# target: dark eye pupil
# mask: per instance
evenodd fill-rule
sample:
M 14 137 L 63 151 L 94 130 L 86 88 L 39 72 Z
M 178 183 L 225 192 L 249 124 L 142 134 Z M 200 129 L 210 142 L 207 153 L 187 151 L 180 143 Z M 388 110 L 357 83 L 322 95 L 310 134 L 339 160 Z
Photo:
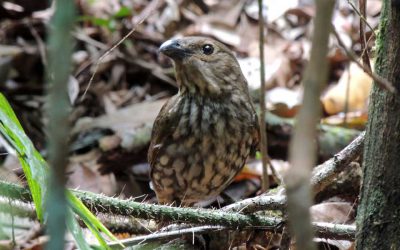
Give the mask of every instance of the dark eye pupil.
M 209 55 L 213 53 L 214 49 L 212 45 L 208 44 L 207 44 L 203 46 L 203 53 L 207 55 Z

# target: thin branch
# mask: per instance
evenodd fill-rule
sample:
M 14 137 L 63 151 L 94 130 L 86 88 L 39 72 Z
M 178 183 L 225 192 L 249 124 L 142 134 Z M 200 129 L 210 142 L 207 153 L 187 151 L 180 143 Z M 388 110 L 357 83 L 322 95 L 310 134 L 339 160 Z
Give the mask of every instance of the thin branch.
M 351 51 L 347 49 L 344 43 L 337 32 L 333 24 L 332 27 L 332 32 L 337 40 L 339 44 L 345 52 L 350 59 L 352 61 L 355 63 L 366 73 L 379 85 L 383 88 L 387 90 L 392 93 L 396 94 L 399 92 L 394 88 L 393 84 L 386 79 L 376 74 L 367 68 L 362 65 L 358 60 L 356 55 Z
M 335 180 L 336 177 L 353 161 L 360 157 L 362 153 L 364 140 L 365 136 L 365 132 L 363 132 L 357 137 L 351 143 L 333 157 L 314 168 L 311 175 L 311 183 L 314 196 L 322 191 Z M 230 211 L 244 213 L 252 213 L 265 210 L 277 210 L 284 211 L 286 208 L 286 197 L 283 195 L 266 194 L 252 198 L 245 199 L 222 208 L 225 211 Z
M 343 240 L 354 240 L 355 238 L 356 231 L 356 227 L 357 226 L 353 225 L 335 224 L 323 222 L 312 222 L 313 226 L 316 232 L 317 237 L 330 239 Z
M 311 183 L 313 187 L 314 195 L 320 192 L 331 183 L 335 178 L 341 172 L 353 161 L 362 154 L 363 146 L 364 144 L 365 132 L 363 132 L 347 146 L 332 158 L 326 161 L 322 164 L 314 168 L 312 174 Z
M 266 113 L 265 94 L 266 89 L 265 82 L 265 64 L 264 59 L 265 61 L 264 52 L 264 24 L 263 7 L 262 0 L 258 0 L 259 18 L 259 48 L 260 56 L 259 54 L 260 60 L 260 82 L 261 86 L 260 95 L 260 115 L 259 119 L 260 123 L 260 144 L 262 164 L 262 191 L 267 193 L 269 187 L 268 164 L 267 140 L 265 120 Z
M 290 219 L 289 228 L 296 241 L 296 248 L 301 249 L 316 249 L 313 239 L 314 233 L 310 223 L 310 215 L 309 208 L 312 203 L 312 199 L 310 183 L 311 170 L 316 163 L 317 147 L 315 142 L 317 137 L 317 122 L 319 121 L 321 110 L 321 105 L 319 100 L 322 87 L 326 84 L 328 76 L 328 61 L 326 57 L 328 53 L 329 29 L 332 19 L 333 9 L 335 2 L 334 0 L 316 0 L 316 15 L 314 19 L 314 30 L 312 40 L 312 45 L 309 62 L 305 70 L 303 83 L 304 87 L 304 94 L 301 108 L 298 114 L 294 132 L 291 141 L 289 151 L 289 158 L 291 165 L 291 169 L 286 173 L 284 178 L 286 186 L 288 218 Z
M 237 212 L 245 214 L 251 214 L 258 211 L 269 210 L 279 210 L 283 211 L 286 207 L 286 196 L 282 195 L 263 195 L 252 198 L 249 198 L 235 203 L 224 207 L 221 209 L 224 211 Z
M 198 235 L 207 233 L 212 232 L 224 230 L 228 230 L 228 228 L 220 226 L 198 226 L 200 227 L 188 228 L 180 229 L 171 231 L 163 232 L 157 232 L 148 235 L 135 237 L 133 238 L 122 240 L 121 241 L 122 244 L 127 247 L 151 242 L 165 240 L 169 239 L 180 238 L 184 235 L 193 235 L 198 234 Z M 121 246 L 117 243 L 108 244 L 111 248 Z
M 171 231 L 163 232 L 155 232 L 155 233 L 143 236 L 135 237 L 120 241 L 126 246 L 130 246 L 157 241 L 168 240 L 168 239 L 179 238 L 184 235 L 199 235 L 212 232 L 225 230 L 229 230 L 231 229 L 221 226 L 200 226 L 196 227 L 177 229 Z M 354 240 L 356 232 L 356 226 L 352 225 L 348 225 L 336 224 L 321 222 L 313 222 L 312 225 L 318 237 L 339 240 Z M 285 232 L 285 228 L 273 231 L 276 233 L 283 233 L 288 236 L 289 236 L 288 232 Z M 284 240 L 286 241 L 285 244 L 287 247 L 290 243 L 290 237 Z M 114 247 L 118 247 L 117 243 L 112 243 L 108 245 L 113 248 Z
M 362 58 L 364 66 L 367 69 L 372 72 L 372 68 L 371 68 L 369 56 L 368 52 L 368 48 L 367 43 L 365 31 L 365 23 L 368 23 L 366 19 L 365 22 L 364 22 L 362 18 L 360 16 L 360 30 L 359 30 L 362 52 Z M 361 16 L 365 17 L 365 20 L 366 18 L 366 0 L 359 0 L 359 5 Z
M 47 59 L 46 50 L 46 46 L 42 39 L 35 28 L 33 27 L 32 22 L 33 21 L 27 21 L 27 25 L 30 31 L 36 42 L 38 47 L 39 53 L 41 57 L 42 64 L 46 67 L 48 66 Z
M 290 248 L 291 240 L 291 236 L 289 230 L 287 226 L 286 225 L 283 229 L 281 239 L 280 245 L 280 249 L 285 250 L 289 250 Z
M 375 37 L 376 37 L 376 34 L 374 30 L 371 26 L 367 21 L 365 17 L 365 12 L 364 15 L 361 13 L 360 12 L 352 2 L 349 1 L 351 0 L 347 0 L 348 3 L 360 18 L 370 29 Z
M 157 6 L 159 6 L 160 2 L 160 0 L 156 0 L 146 7 L 146 8 L 140 16 L 139 16 L 132 29 L 120 40 L 108 50 L 99 58 L 94 67 L 94 71 L 90 78 L 88 85 L 85 90 L 81 98 L 81 102 L 83 100 L 92 83 L 97 72 L 99 66 L 106 57 L 112 52 L 120 45 L 130 36 L 136 31 L 137 27 L 141 24 L 156 10 Z

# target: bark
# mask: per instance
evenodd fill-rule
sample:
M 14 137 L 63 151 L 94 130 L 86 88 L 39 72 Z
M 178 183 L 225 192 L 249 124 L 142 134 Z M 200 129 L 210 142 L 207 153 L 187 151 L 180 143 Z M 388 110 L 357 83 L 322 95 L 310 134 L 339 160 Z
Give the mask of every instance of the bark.
M 369 119 L 365 137 L 363 171 L 363 185 L 361 191 L 361 200 L 357 219 L 359 231 L 357 235 L 356 249 L 400 249 L 400 224 L 398 220 L 400 216 L 400 173 L 399 169 L 400 159 L 400 101 L 399 96 L 393 94 L 374 85 L 370 98 Z M 398 29 L 400 22 L 400 8 L 399 1 L 384 1 L 381 15 L 379 35 L 376 42 L 377 48 L 376 70 L 379 75 L 393 83 L 398 92 L 400 88 L 400 66 L 399 62 L 400 54 L 400 33 Z

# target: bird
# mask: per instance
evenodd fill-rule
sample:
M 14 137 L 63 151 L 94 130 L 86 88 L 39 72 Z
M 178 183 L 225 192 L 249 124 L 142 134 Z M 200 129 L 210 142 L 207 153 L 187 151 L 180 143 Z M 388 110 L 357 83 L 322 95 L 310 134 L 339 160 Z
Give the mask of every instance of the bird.
M 227 46 L 211 38 L 190 36 L 168 40 L 160 46 L 159 52 L 172 59 L 179 89 L 177 94 L 172 97 L 164 104 L 154 122 L 148 154 L 151 181 L 159 203 L 180 206 L 193 206 L 196 202 L 209 200 L 218 196 L 233 180 L 243 167 L 248 157 L 255 154 L 259 143 L 259 127 L 258 118 L 248 90 L 248 85 L 234 54 Z

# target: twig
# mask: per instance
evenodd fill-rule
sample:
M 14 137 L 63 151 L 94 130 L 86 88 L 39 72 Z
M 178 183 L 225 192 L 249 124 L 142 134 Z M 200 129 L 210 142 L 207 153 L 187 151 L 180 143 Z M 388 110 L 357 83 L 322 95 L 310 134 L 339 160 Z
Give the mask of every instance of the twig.
M 10 203 L 6 198 L 4 198 L 0 197 L 0 212 L 2 213 L 6 213 L 10 214 L 10 213 L 14 216 L 18 217 L 22 217 L 32 219 L 36 219 L 37 217 L 34 206 L 30 203 L 26 203 L 19 201 L 14 201 Z
M 330 159 L 319 165 L 314 168 L 311 175 L 311 183 L 314 195 L 318 194 L 325 189 L 328 185 L 332 183 L 339 173 L 343 171 L 348 165 L 362 154 L 365 132 L 363 132 L 357 137 L 351 143 Z M 224 207 L 222 210 L 244 213 L 252 213 L 264 210 L 285 210 L 286 206 L 286 199 L 284 195 L 279 195 L 268 194 L 250 198 L 249 198 Z
M 367 21 L 364 15 L 360 13 L 356 7 L 352 2 L 349 1 L 351 0 L 347 0 L 348 3 L 357 14 L 364 23 L 369 27 L 375 37 L 376 36 L 376 32 L 375 34 L 374 30 Z
M 258 0 L 259 18 L 259 48 L 260 56 L 259 54 L 260 60 L 260 81 L 261 85 L 260 96 L 260 119 L 259 117 L 260 125 L 260 144 L 262 164 L 262 191 L 266 193 L 269 189 L 269 178 L 267 169 L 268 165 L 267 141 L 265 119 L 266 114 L 265 93 L 266 89 L 265 82 L 265 65 L 264 58 L 265 60 L 264 53 L 264 24 L 263 7 L 262 0 Z
M 314 168 L 312 174 L 311 183 L 313 187 L 314 195 L 320 192 L 332 182 L 336 176 L 348 166 L 354 160 L 361 155 L 363 149 L 365 134 L 365 132 L 363 132 L 347 146 L 337 154 L 333 157 L 322 164 Z
M 318 237 L 323 238 L 333 239 L 340 240 L 355 240 L 356 226 L 354 225 L 334 224 L 330 223 L 322 222 L 314 222 L 312 223 Z
M 359 0 L 359 5 L 361 16 L 365 18 L 365 22 L 360 16 L 360 32 L 359 30 L 361 43 L 362 52 L 362 56 L 361 56 L 363 61 L 364 67 L 370 71 L 372 71 L 371 64 L 370 66 L 370 61 L 368 52 L 368 48 L 367 43 L 365 31 L 365 23 L 368 23 L 366 19 L 366 0 Z
M 48 66 L 47 59 L 46 50 L 46 46 L 45 44 L 38 33 L 34 27 L 33 27 L 31 22 L 27 22 L 27 25 L 29 29 L 37 44 L 41 58 L 42 62 L 42 64 L 46 67 Z
M 137 19 L 137 20 L 132 29 L 120 40 L 102 55 L 98 60 L 95 65 L 93 74 L 90 78 L 88 85 L 85 90 L 81 98 L 81 102 L 83 100 L 86 94 L 92 83 L 97 71 L 100 64 L 101 64 L 105 57 L 106 57 L 112 52 L 120 45 L 130 36 L 136 31 L 137 27 L 145 21 L 155 10 L 159 4 L 161 0 L 155 0 L 149 5 Z
M 197 234 L 199 235 L 212 232 L 226 230 L 230 229 L 222 226 L 197 226 L 199 227 L 186 228 L 165 232 L 157 232 L 149 235 L 136 237 L 124 240 L 120 242 L 126 246 L 130 246 L 157 241 L 166 240 L 180 237 L 184 235 L 193 235 Z M 312 225 L 315 230 L 318 237 L 325 238 L 340 240 L 354 240 L 356 231 L 356 227 L 353 225 L 348 225 L 336 224 L 321 222 L 313 222 Z M 290 243 L 290 234 L 286 231 L 285 233 L 285 228 L 278 230 L 273 231 L 277 233 L 283 232 L 287 237 L 283 239 L 284 246 L 289 247 Z M 120 246 L 115 243 L 108 244 L 112 248 Z M 284 249 L 290 249 L 288 248 L 281 248 Z
M 269 156 L 270 155 L 267 155 L 268 161 L 268 165 L 270 168 L 272 175 L 272 176 L 274 179 L 274 180 L 277 184 L 279 187 L 282 183 L 282 178 L 278 173 L 276 170 L 276 169 Z
M 125 246 L 129 247 L 127 246 L 139 245 L 145 242 L 147 242 L 145 243 L 157 241 L 171 239 L 180 237 L 184 235 L 188 235 L 201 234 L 218 231 L 223 230 L 227 230 L 228 228 L 220 226 L 199 226 L 199 227 L 180 229 L 172 231 L 164 232 L 158 232 L 151 234 L 143 236 L 136 237 L 124 240 L 121 240 L 121 243 Z M 112 248 L 117 247 L 121 246 L 117 243 L 112 243 L 108 245 Z
M 394 88 L 393 84 L 386 79 L 380 76 L 369 70 L 360 63 L 354 53 L 348 49 L 346 47 L 344 43 L 337 32 L 333 24 L 332 25 L 332 32 L 337 40 L 339 44 L 346 53 L 350 60 L 357 64 L 362 70 L 366 73 L 379 85 L 383 88 L 391 92 L 392 93 L 396 94 L 399 92 Z
M 222 210 L 225 211 L 237 212 L 245 214 L 251 214 L 258 211 L 267 210 L 279 210 L 283 211 L 286 207 L 286 197 L 283 195 L 263 195 L 243 200 L 227 206 L 223 207 Z
M 343 121 L 344 127 L 348 127 L 347 120 L 349 110 L 349 106 L 350 88 L 351 74 L 350 69 L 350 65 L 348 65 L 347 67 L 348 75 L 347 73 L 347 78 L 345 94 L 345 99 L 344 114 Z
M 280 249 L 283 250 L 288 250 L 290 249 L 291 239 L 290 233 L 288 228 L 286 225 L 283 229 L 282 234 L 280 245 Z

